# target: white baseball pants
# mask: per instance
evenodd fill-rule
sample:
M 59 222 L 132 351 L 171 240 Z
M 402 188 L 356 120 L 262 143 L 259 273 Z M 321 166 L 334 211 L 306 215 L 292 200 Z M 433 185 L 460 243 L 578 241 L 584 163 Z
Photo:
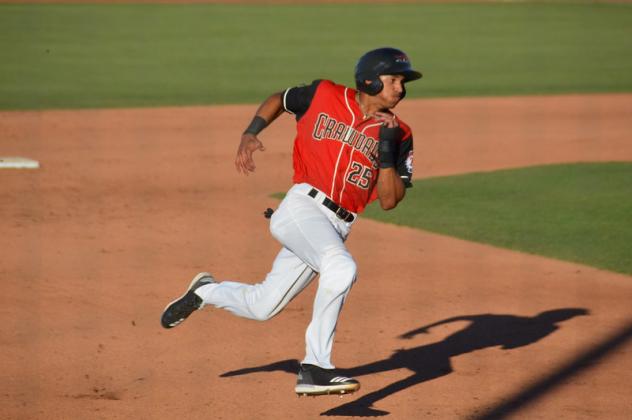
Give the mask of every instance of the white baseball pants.
M 344 244 L 352 224 L 343 221 L 321 203 L 325 196 L 321 191 L 315 199 L 307 195 L 312 188 L 309 184 L 297 184 L 292 187 L 271 218 L 270 229 L 273 236 L 283 245 L 264 281 L 253 285 L 229 281 L 225 281 L 200 287 L 196 292 L 206 304 L 226 309 L 239 316 L 257 320 L 267 320 L 279 313 L 288 303 L 312 281 L 316 274 L 320 274 L 318 289 L 314 300 L 312 319 L 306 331 L 306 355 L 302 363 L 314 364 L 324 368 L 333 368 L 331 361 L 332 346 L 338 317 L 348 293 L 356 277 L 356 264 Z

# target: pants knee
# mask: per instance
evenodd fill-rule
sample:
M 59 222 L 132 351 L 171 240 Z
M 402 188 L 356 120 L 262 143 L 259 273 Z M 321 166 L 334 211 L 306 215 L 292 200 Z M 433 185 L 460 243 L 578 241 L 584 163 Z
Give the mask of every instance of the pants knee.
M 268 302 L 262 299 L 261 299 L 256 302 L 252 302 L 249 306 L 249 311 L 251 315 L 251 319 L 258 321 L 266 321 L 270 319 L 275 316 L 278 312 L 278 307 L 273 304 L 273 302 Z
M 352 256 L 345 250 L 339 250 L 329 254 L 323 259 L 321 274 L 321 283 L 325 277 L 326 282 L 325 287 L 338 293 L 343 293 L 350 289 L 356 278 L 357 274 L 357 266 Z

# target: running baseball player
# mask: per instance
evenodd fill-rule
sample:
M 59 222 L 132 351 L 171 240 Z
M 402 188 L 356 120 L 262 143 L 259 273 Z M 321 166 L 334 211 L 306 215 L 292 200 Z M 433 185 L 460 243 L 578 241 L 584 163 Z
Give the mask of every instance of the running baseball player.
M 276 315 L 319 274 L 319 282 L 313 306 L 312 318 L 306 332 L 306 353 L 299 370 L 295 392 L 300 395 L 342 394 L 357 391 L 360 387 L 359 381 L 338 374 L 331 360 L 332 347 L 337 323 L 344 301 L 356 279 L 357 271 L 356 263 L 344 243 L 356 218 L 370 202 L 377 199 L 384 210 L 394 209 L 405 196 L 405 188 L 411 186 L 413 154 L 413 140 L 410 128 L 391 111 L 406 95 L 405 84 L 423 77 L 413 69 L 405 52 L 392 48 L 379 48 L 366 53 L 358 61 L 355 70 L 356 90 L 325 80 L 316 80 L 309 85 L 290 88 L 270 96 L 259 107 L 252 121 L 242 135 L 235 161 L 237 171 L 246 175 L 255 170 L 253 153 L 265 149 L 257 135 L 283 112 L 293 114 L 297 122 L 293 153 L 294 183 L 270 219 L 270 232 L 283 245 L 264 281 L 254 285 L 228 281 L 217 281 L 208 273 L 200 273 L 194 277 L 185 293 L 167 306 L 160 321 L 165 328 L 175 327 L 195 311 L 207 305 L 225 309 L 239 316 L 257 320 L 266 320 Z

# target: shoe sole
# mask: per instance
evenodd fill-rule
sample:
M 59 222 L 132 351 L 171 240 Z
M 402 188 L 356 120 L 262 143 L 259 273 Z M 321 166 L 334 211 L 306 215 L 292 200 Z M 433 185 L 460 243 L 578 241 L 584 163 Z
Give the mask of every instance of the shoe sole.
M 326 386 L 312 385 L 296 385 L 295 390 L 296 394 L 300 396 L 334 395 L 338 395 L 349 394 L 355 392 L 360 389 L 360 384 L 358 383 L 356 384 L 352 384 L 330 385 Z
M 184 298 L 192 289 L 197 282 L 203 278 L 207 277 L 213 280 L 212 282 L 208 283 L 209 284 L 214 282 L 213 277 L 208 273 L 204 272 L 196 275 L 191 282 L 188 288 L 184 293 L 184 294 L 170 302 L 170 303 L 166 305 L 165 309 L 163 311 L 163 316 L 171 306 L 175 304 Z M 162 324 L 164 328 L 172 328 L 178 325 L 186 319 L 184 318 L 167 325 Z

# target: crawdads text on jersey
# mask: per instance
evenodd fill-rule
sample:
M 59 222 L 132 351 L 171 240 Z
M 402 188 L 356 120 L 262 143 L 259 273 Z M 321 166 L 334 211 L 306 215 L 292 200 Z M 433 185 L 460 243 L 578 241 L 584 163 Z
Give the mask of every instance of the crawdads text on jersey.
M 358 214 L 370 203 L 377 198 L 376 183 L 379 169 L 378 162 L 378 147 L 380 122 L 370 117 L 365 119 L 356 98 L 356 90 L 325 80 L 317 80 L 310 85 L 287 89 L 283 95 L 283 105 L 286 111 L 295 114 L 297 121 L 297 132 L 293 149 L 294 183 L 308 183 L 327 194 L 331 199 L 343 207 Z M 399 147 L 399 156 L 396 168 L 406 186 L 410 186 L 412 174 L 412 134 L 410 128 L 398 118 L 398 122 L 403 132 Z

